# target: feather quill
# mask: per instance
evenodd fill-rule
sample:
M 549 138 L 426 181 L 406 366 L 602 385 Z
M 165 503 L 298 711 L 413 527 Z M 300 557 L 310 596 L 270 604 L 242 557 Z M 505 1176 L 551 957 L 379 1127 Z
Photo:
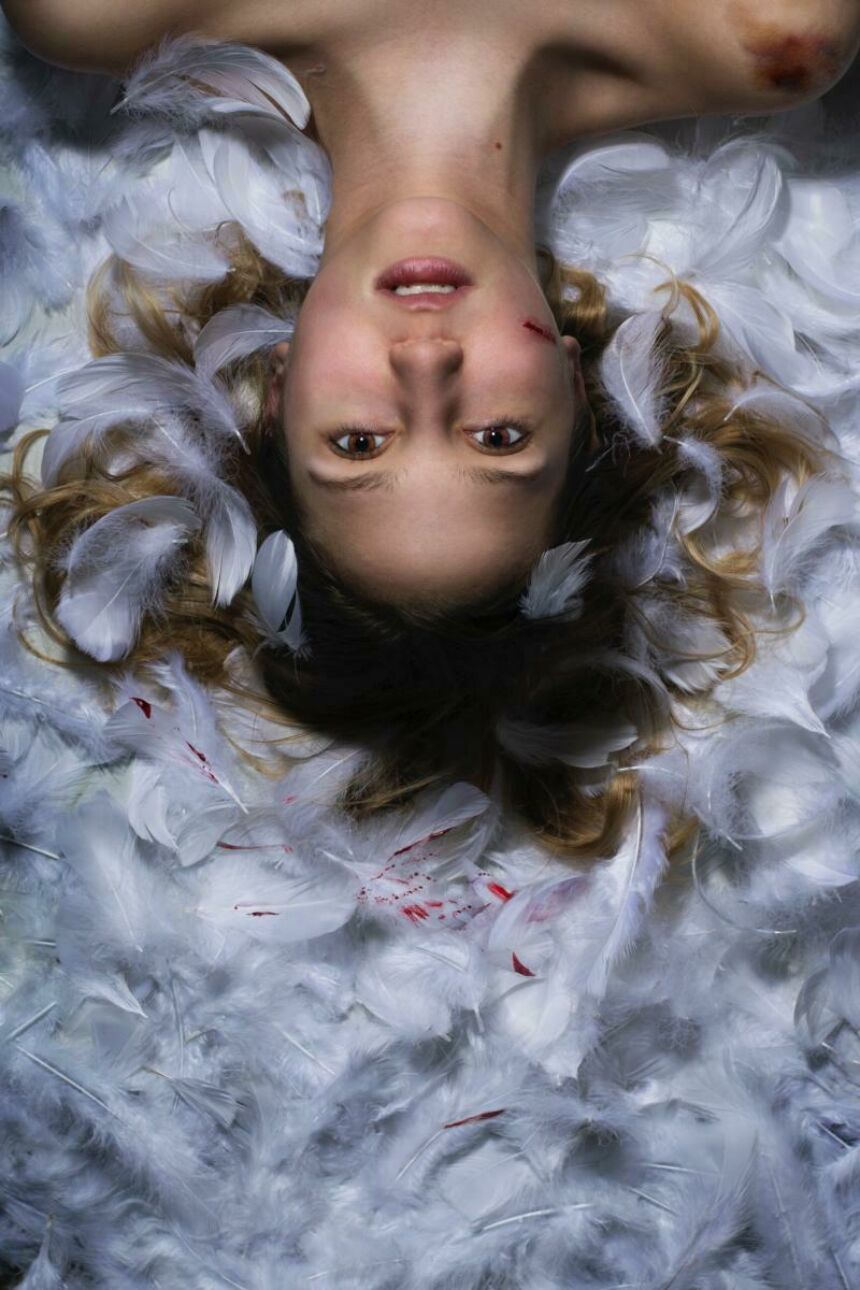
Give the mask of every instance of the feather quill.
M 622 880 L 616 906 L 600 948 L 589 970 L 584 986 L 585 992 L 599 999 L 604 997 L 613 966 L 631 950 L 637 938 L 667 864 L 664 836 L 666 809 L 655 801 L 639 796 L 635 827 L 623 844 L 621 867 Z
M 651 311 L 631 316 L 617 328 L 601 359 L 601 375 L 604 387 L 623 423 L 633 431 L 645 446 L 653 448 L 659 444 L 665 417 L 666 401 L 661 388 L 663 382 L 666 323 L 661 312 Z
M 175 567 L 183 545 L 201 523 L 186 500 L 172 496 L 153 496 L 119 507 L 105 515 L 76 538 L 64 562 L 67 574 L 56 613 L 59 621 L 81 650 L 101 662 L 116 660 L 128 652 L 135 639 L 142 616 L 160 604 L 165 578 Z

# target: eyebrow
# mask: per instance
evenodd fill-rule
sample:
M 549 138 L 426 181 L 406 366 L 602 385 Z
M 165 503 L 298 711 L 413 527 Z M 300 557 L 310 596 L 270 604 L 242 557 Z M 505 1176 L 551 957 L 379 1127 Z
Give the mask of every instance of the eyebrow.
M 392 492 L 397 481 L 402 478 L 402 472 L 381 471 L 377 470 L 367 471 L 357 475 L 340 478 L 328 478 L 309 468 L 308 473 L 313 481 L 323 487 L 339 491 L 369 491 L 383 488 Z M 543 473 L 544 462 L 528 471 L 506 469 L 499 467 L 460 467 L 457 471 L 458 477 L 494 484 L 500 484 L 512 481 L 528 485 Z

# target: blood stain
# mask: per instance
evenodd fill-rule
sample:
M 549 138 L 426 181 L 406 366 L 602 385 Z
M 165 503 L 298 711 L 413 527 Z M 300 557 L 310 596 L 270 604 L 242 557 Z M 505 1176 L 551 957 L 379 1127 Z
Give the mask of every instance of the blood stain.
M 496 1117 L 504 1112 L 507 1108 L 499 1108 L 501 1109 L 487 1111 L 475 1114 L 456 1121 L 445 1123 L 442 1128 L 458 1127 L 463 1125 L 482 1121 Z
M 837 75 L 840 67 L 840 50 L 837 42 L 813 35 L 779 35 L 761 28 L 761 34 L 750 41 L 747 47 L 757 62 L 757 80 L 767 88 L 786 91 L 806 92 Z
M 512 962 L 514 971 L 522 975 L 529 977 L 534 977 L 536 974 L 530 969 L 524 965 L 518 957 L 515 952 L 512 952 Z
M 500 899 L 504 901 L 511 899 L 514 893 L 510 891 L 500 884 L 496 882 L 490 882 L 487 885 L 487 890 Z

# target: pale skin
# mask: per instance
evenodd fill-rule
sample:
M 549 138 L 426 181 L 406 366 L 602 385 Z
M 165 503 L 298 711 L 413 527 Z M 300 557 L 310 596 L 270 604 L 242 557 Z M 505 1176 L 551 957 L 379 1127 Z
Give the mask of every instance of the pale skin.
M 539 282 L 532 208 L 538 169 L 546 154 L 572 139 L 647 121 L 708 113 L 768 113 L 820 95 L 841 77 L 860 47 L 860 0 L 583 0 L 494 0 L 490 22 L 486 5 L 450 0 L 142 0 L 120 16 L 111 0 L 3 0 L 3 9 L 35 52 L 66 65 L 121 72 L 166 31 L 187 31 L 254 44 L 281 57 L 303 83 L 314 110 L 310 130 L 332 160 L 333 192 L 322 261 L 291 340 L 275 349 L 267 407 L 277 433 L 286 435 L 292 480 L 315 538 L 332 554 L 341 573 L 356 586 L 390 600 L 436 598 L 464 601 L 525 571 L 547 544 L 572 437 L 586 412 L 577 341 L 559 335 Z M 436 255 L 454 259 L 469 271 L 475 286 L 442 309 L 405 307 L 373 286 L 383 268 L 403 258 Z M 491 482 L 474 468 L 503 467 L 516 477 Z M 366 475 L 375 488 L 334 488 Z

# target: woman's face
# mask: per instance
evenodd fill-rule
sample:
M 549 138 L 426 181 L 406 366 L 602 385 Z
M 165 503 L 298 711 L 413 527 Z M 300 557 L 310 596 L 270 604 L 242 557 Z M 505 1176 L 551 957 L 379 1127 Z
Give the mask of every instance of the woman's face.
M 307 532 L 331 557 L 341 575 L 368 593 L 390 599 L 462 601 L 492 590 L 529 566 L 550 542 L 554 512 L 564 480 L 574 425 L 585 401 L 576 340 L 560 336 L 541 288 L 530 268 L 474 216 L 452 201 L 418 198 L 398 202 L 375 215 L 325 259 L 303 305 L 292 341 L 278 347 L 269 407 L 287 440 L 291 484 L 306 515 Z M 468 274 L 469 285 L 448 293 L 400 294 L 377 283 L 384 269 L 403 260 L 436 256 L 456 261 Z

